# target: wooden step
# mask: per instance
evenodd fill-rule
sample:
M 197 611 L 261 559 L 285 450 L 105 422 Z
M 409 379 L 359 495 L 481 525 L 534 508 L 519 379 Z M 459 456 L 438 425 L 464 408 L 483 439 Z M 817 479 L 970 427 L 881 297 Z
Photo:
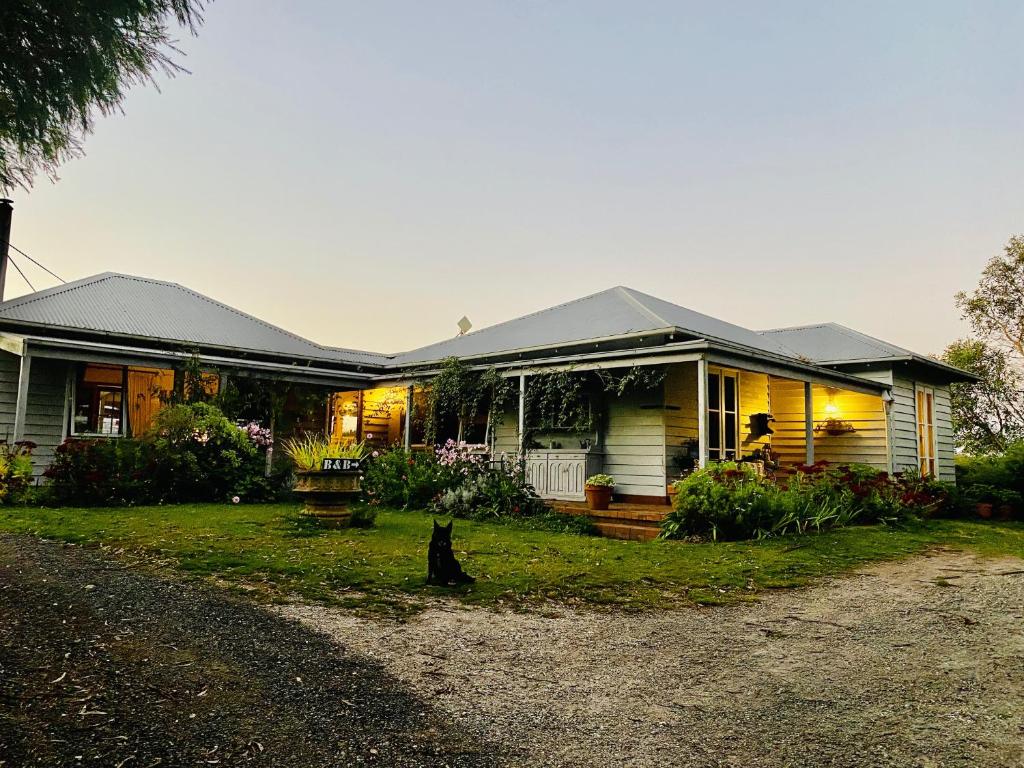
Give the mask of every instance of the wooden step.
M 649 541 L 657 538 L 661 528 L 648 525 L 634 525 L 619 523 L 612 523 L 596 521 L 595 525 L 603 537 L 637 541 Z

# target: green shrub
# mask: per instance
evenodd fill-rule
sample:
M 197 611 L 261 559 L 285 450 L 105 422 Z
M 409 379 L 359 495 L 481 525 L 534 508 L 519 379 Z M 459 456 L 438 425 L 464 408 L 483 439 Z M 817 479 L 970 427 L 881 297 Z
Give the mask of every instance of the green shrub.
M 20 441 L 12 445 L 5 442 L 0 442 L 0 503 L 9 503 L 19 501 L 31 484 L 33 472 L 32 457 L 31 453 L 36 444 L 28 441 Z
M 149 503 L 156 499 L 147 470 L 149 459 L 142 441 L 119 439 L 76 439 L 64 441 L 55 451 L 54 460 L 43 474 L 48 481 L 41 494 L 40 501 L 57 506 L 118 506 Z
M 445 489 L 448 473 L 442 471 L 436 460 L 434 452 L 419 451 L 411 452 L 399 447 L 379 451 L 374 451 L 366 462 L 362 484 L 363 489 L 370 503 L 397 508 L 425 508 Z
M 676 483 L 677 492 L 672 510 L 662 523 L 662 538 L 696 537 L 714 540 L 732 540 L 804 533 L 852 524 L 889 523 L 935 513 L 948 502 L 948 489 L 942 484 L 907 475 L 895 477 L 869 467 L 854 465 L 832 466 L 825 462 L 799 467 L 793 477 L 778 482 L 758 475 L 750 465 L 727 463 L 713 464 Z
M 186 502 L 261 501 L 274 498 L 283 483 L 281 472 L 269 479 L 265 476 L 266 458 L 263 440 L 248 427 L 240 428 L 225 418 L 217 408 L 207 403 L 193 403 L 167 407 L 157 414 L 152 428 L 143 438 L 69 439 L 57 448 L 53 462 L 44 474 L 49 482 L 44 488 L 42 501 L 56 505 L 107 506 Z

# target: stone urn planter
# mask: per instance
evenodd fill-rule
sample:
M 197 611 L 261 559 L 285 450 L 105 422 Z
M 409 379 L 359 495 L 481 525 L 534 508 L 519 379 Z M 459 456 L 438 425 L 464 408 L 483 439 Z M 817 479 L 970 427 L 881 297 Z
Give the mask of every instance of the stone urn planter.
M 331 468 L 314 471 L 300 471 L 296 473 L 296 480 L 293 490 L 304 500 L 304 513 L 339 527 L 348 525 L 351 517 L 351 505 L 358 499 L 361 492 L 361 473 L 358 460 L 348 459 L 325 459 L 323 463 Z M 340 468 L 343 462 L 345 469 Z M 339 468 L 335 469 L 335 461 Z

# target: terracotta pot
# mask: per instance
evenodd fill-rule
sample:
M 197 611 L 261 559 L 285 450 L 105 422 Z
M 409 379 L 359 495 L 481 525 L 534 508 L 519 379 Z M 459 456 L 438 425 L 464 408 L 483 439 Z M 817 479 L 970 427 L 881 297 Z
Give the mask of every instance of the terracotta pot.
M 976 503 L 976 511 L 979 517 L 984 519 L 988 519 L 992 517 L 993 509 L 993 503 Z
M 678 493 L 677 489 L 674 482 L 667 485 L 667 494 L 669 501 L 670 506 L 674 506 L 674 500 Z
M 585 494 L 589 510 L 607 510 L 611 501 L 613 490 L 613 486 L 607 486 L 585 485 Z
M 313 471 L 313 472 L 296 472 L 296 480 L 293 490 L 303 499 L 305 513 L 332 524 L 340 526 L 347 525 L 351 517 L 350 505 L 357 500 L 361 492 L 361 474 L 357 471 Z

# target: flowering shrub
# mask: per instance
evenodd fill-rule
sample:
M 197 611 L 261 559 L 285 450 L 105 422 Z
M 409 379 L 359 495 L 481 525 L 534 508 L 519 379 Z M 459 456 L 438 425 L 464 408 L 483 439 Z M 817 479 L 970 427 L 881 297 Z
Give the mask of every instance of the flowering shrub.
M 265 500 L 274 494 L 276 484 L 265 477 L 265 440 L 268 434 L 257 425 L 240 428 L 231 422 L 215 407 L 206 403 L 169 406 L 159 412 L 149 433 L 141 439 L 69 439 L 57 448 L 53 462 L 47 471 L 46 501 L 62 505 L 124 505 L 175 502 L 251 501 Z
M 0 441 L 0 502 L 7 503 L 19 499 L 31 482 L 33 472 L 31 452 L 37 445 L 29 441 L 18 441 L 12 445 L 4 441 Z
M 518 463 L 507 459 L 492 465 L 480 446 L 449 441 L 430 452 L 408 452 L 399 448 L 373 452 L 365 470 L 363 486 L 371 504 L 409 508 L 426 508 L 437 514 L 476 518 L 532 515 L 544 510 L 543 504 L 528 484 Z
M 526 483 L 522 467 L 517 462 L 504 459 L 493 465 L 487 462 L 475 462 L 472 471 L 465 473 L 462 480 L 449 488 L 436 499 L 430 509 L 438 514 L 475 519 L 530 516 L 543 512 L 547 509 L 531 486 Z
M 270 429 L 262 427 L 258 422 L 252 421 L 239 427 L 252 443 L 261 448 L 268 448 L 273 442 L 273 437 Z
M 909 475 L 893 476 L 866 466 L 852 465 L 831 466 L 826 462 L 800 466 L 793 477 L 779 482 L 760 476 L 750 465 L 725 462 L 712 465 L 678 482 L 673 510 L 662 523 L 662 538 L 691 536 L 716 540 L 731 540 L 810 532 L 851 524 L 889 523 L 933 514 L 948 502 L 948 491 L 943 484 Z

